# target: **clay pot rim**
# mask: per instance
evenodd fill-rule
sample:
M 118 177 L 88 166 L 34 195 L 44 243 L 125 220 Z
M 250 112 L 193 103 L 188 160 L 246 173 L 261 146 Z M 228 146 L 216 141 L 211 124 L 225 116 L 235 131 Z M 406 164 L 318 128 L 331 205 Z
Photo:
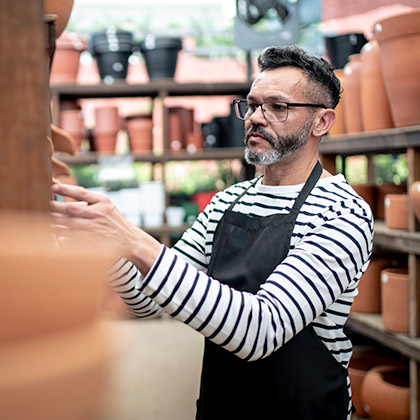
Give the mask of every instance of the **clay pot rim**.
M 408 35 L 420 34 L 420 9 L 417 8 L 410 11 L 400 13 L 380 20 L 374 24 L 373 31 L 375 39 L 380 43 L 395 38 Z
M 408 268 L 404 267 L 390 267 L 383 269 L 381 272 L 381 276 L 382 278 L 382 274 L 390 274 L 395 278 L 399 279 L 400 280 L 406 280 L 408 277 L 409 271 L 408 273 Z
M 387 198 L 391 200 L 398 201 L 407 201 L 408 199 L 408 194 L 406 193 L 398 194 L 392 193 L 394 194 L 385 194 L 385 199 L 387 199 Z

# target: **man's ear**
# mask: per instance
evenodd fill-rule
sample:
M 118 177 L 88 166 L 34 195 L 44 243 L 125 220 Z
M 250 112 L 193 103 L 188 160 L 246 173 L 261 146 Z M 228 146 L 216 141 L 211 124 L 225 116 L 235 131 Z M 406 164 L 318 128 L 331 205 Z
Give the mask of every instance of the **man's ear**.
M 333 125 L 335 121 L 336 116 L 334 110 L 330 108 L 326 109 L 323 109 L 319 112 L 314 120 L 314 125 L 313 129 L 312 134 L 317 137 L 321 137 L 326 134 L 327 134 L 330 129 Z

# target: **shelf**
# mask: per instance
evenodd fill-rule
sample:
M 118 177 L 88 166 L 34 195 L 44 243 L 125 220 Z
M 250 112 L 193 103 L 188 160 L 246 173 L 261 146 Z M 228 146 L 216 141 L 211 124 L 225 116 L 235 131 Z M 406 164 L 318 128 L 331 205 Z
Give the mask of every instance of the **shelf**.
M 204 160 L 238 159 L 244 160 L 244 149 L 241 147 L 234 147 L 230 148 L 214 148 L 204 149 L 195 153 L 190 153 L 186 151 L 182 151 L 177 153 L 165 152 L 159 155 L 151 153 L 145 154 L 131 154 L 135 162 L 139 162 L 162 163 L 170 161 L 181 161 Z M 58 159 L 69 165 L 84 165 L 97 163 L 100 156 L 108 156 L 93 152 L 87 152 L 75 155 L 71 155 L 60 153 L 55 154 Z
M 408 147 L 420 147 L 420 125 L 407 127 L 349 134 L 330 137 L 325 137 L 322 141 L 319 148 L 321 154 L 338 154 L 344 156 L 363 154 L 387 152 L 398 153 L 404 153 Z
M 411 232 L 402 230 L 390 229 L 386 227 L 385 222 L 381 221 L 375 221 L 374 231 L 375 230 L 374 240 L 375 246 L 392 250 L 415 254 L 420 255 L 420 232 Z
M 165 225 L 155 228 L 142 227 L 146 232 L 153 236 L 166 235 L 181 235 L 192 225 L 188 224 L 184 224 L 180 226 L 173 227 L 166 225 Z
M 89 85 L 73 84 L 50 85 L 50 90 L 53 97 L 57 95 L 62 99 L 104 98 L 129 97 L 139 97 L 176 96 L 194 96 L 233 95 L 238 96 L 248 94 L 252 82 L 207 83 L 178 83 L 171 80 L 163 80 L 161 81 L 151 81 L 144 84 L 131 84 L 123 82 L 116 82 L 109 85 L 102 83 Z
M 420 338 L 413 338 L 405 334 L 387 332 L 383 326 L 381 314 L 371 314 L 351 313 L 346 323 L 347 327 L 354 331 L 372 339 L 400 353 L 417 361 L 420 361 Z

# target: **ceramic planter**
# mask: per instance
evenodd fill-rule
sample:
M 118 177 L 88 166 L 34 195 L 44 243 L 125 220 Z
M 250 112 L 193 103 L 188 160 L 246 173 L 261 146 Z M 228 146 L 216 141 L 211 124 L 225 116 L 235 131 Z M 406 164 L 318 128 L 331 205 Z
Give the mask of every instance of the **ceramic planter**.
M 365 131 L 392 128 L 393 124 L 389 103 L 383 79 L 379 46 L 376 40 L 371 40 L 369 43 L 365 44 L 360 53 L 361 61 L 361 103 L 363 127 Z
M 364 409 L 373 420 L 409 420 L 410 416 L 410 390 L 408 382 L 408 368 L 385 365 L 373 368 L 367 373 L 362 385 L 362 397 L 364 404 Z
M 152 35 L 147 35 L 145 39 L 140 44 L 140 49 L 145 59 L 147 71 L 150 79 L 173 79 L 175 75 L 177 64 L 179 51 L 182 49 L 182 39 L 173 37 L 159 37 Z
M 399 127 L 420 124 L 420 84 L 418 78 L 420 63 L 420 8 L 414 10 L 389 17 L 378 22 L 374 27 L 375 37 L 379 44 L 383 75 L 395 127 Z
M 121 128 L 121 124 L 118 107 L 116 106 L 105 106 L 103 107 L 98 107 L 94 110 L 96 125 L 94 131 L 93 144 L 94 142 L 95 151 L 108 154 L 114 153 L 118 134 Z
M 361 348 L 355 347 L 353 353 L 348 369 L 351 387 L 352 397 L 352 401 L 356 409 L 356 415 L 362 417 L 367 417 L 367 414 L 364 409 L 364 405 L 362 397 L 362 386 L 365 378 L 368 372 L 375 367 L 382 365 L 394 363 L 391 359 L 385 356 L 381 355 L 378 351 L 373 348 Z
M 137 153 L 147 153 L 153 151 L 153 121 L 151 115 L 137 115 L 135 116 L 131 116 L 126 118 L 126 123 L 127 131 L 129 138 L 129 142 L 131 151 Z
M 54 151 L 61 152 L 69 154 L 74 155 L 76 151 L 76 143 L 73 137 L 66 131 L 61 129 L 53 124 L 51 124 L 51 139 L 54 147 Z
M 359 54 L 354 54 L 349 57 L 349 61 L 344 68 L 344 81 L 345 91 L 343 95 L 344 107 L 344 117 L 346 133 L 354 133 L 363 131 L 361 105 L 361 63 Z
M 371 183 L 367 183 L 365 184 L 353 184 L 351 185 L 355 192 L 365 200 L 370 207 L 373 214 L 375 214 L 376 202 L 375 196 L 376 192 L 375 186 Z
M 44 14 L 50 14 L 57 15 L 57 19 L 55 23 L 55 31 L 56 37 L 59 37 L 62 33 L 67 25 L 68 21 L 70 17 L 74 2 L 74 0 L 44 0 L 43 2 L 44 10 Z
M 325 38 L 325 43 L 327 54 L 331 61 L 333 65 L 336 69 L 343 69 L 348 60 L 348 56 L 359 53 L 364 44 L 368 41 L 362 33 L 351 33 L 349 34 L 345 34 L 334 36 L 329 36 Z
M 76 109 L 71 109 L 67 110 L 60 111 L 60 127 L 65 131 L 69 133 L 73 138 L 75 142 L 76 150 L 80 150 L 81 146 L 84 136 L 84 122 L 83 115 L 81 111 Z
M 344 102 L 343 98 L 344 92 L 341 99 L 339 103 L 335 109 L 336 118 L 334 123 L 327 135 L 333 136 L 345 133 L 344 108 Z M 334 72 L 337 77 L 340 81 L 343 88 L 344 80 L 344 72 L 341 68 L 334 71 Z
M 381 299 L 383 323 L 385 329 L 391 332 L 402 333 L 409 333 L 409 281 L 408 270 L 405 268 L 386 268 L 381 273 Z
M 393 229 L 408 230 L 408 194 L 386 194 L 384 203 L 385 207 L 385 222 L 387 227 Z
M 83 38 L 76 34 L 72 34 L 64 33 L 61 37 L 56 40 L 56 48 L 53 59 L 50 76 L 50 82 L 58 84 L 63 83 L 76 83 L 78 72 L 81 53 L 86 49 L 86 44 Z
M 416 217 L 418 222 L 420 223 L 420 181 L 416 181 L 411 184 L 409 190 L 409 200 L 411 208 L 414 213 Z
M 389 260 L 387 259 L 376 257 L 374 256 L 365 272 L 362 276 L 358 285 L 358 289 L 359 293 L 356 297 L 352 305 L 351 310 L 353 312 L 368 313 L 381 313 L 381 271 L 389 265 Z
M 384 183 L 386 184 L 376 185 L 375 188 L 375 198 L 374 215 L 376 219 L 385 219 L 385 204 L 384 206 L 385 199 L 385 195 L 390 194 L 403 194 L 407 192 L 407 188 L 406 185 L 397 185 L 390 183 Z

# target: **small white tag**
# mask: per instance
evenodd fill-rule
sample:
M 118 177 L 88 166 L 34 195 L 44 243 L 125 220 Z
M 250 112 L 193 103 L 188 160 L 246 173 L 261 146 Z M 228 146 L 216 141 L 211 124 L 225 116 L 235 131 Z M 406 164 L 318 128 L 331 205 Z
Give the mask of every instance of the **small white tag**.
M 388 207 L 389 207 L 391 203 L 389 198 L 386 198 L 384 202 L 385 206 Z
M 387 283 L 388 281 L 388 275 L 386 274 L 382 274 L 381 279 L 382 283 Z

